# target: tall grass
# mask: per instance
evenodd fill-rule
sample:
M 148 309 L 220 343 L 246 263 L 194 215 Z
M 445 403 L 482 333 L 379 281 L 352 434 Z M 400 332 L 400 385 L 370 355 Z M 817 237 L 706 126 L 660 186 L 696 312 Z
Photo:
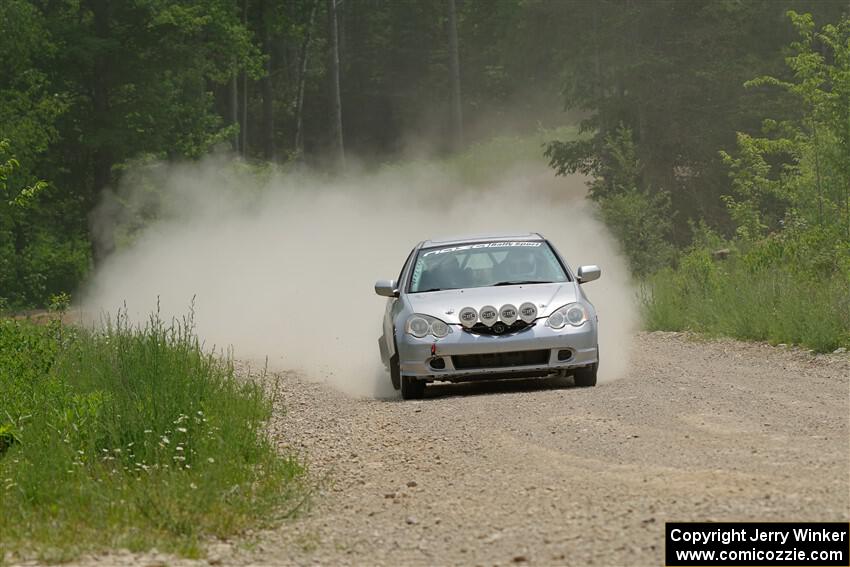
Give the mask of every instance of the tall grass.
M 737 259 L 715 263 L 706 250 L 697 250 L 686 256 L 676 269 L 665 269 L 653 275 L 643 286 L 643 302 L 646 327 L 651 330 L 690 330 L 745 339 L 804 345 L 817 351 L 826 352 L 841 347 L 850 347 L 850 280 L 839 271 L 820 278 L 795 274 L 787 265 L 771 264 L 754 268 Z
M 47 560 L 65 560 L 86 551 L 122 547 L 138 550 L 154 546 L 192 556 L 199 555 L 203 537 L 229 535 L 295 508 L 303 495 L 302 468 L 294 459 L 279 456 L 263 432 L 264 424 L 271 414 L 272 402 L 258 382 L 236 378 L 231 360 L 203 352 L 189 320 L 167 324 L 153 316 L 144 328 L 133 328 L 119 315 L 100 333 L 54 324 L 39 326 L 24 322 L 0 320 L 0 432 L 8 442 L 0 444 L 0 549 L 20 557 L 34 555 Z

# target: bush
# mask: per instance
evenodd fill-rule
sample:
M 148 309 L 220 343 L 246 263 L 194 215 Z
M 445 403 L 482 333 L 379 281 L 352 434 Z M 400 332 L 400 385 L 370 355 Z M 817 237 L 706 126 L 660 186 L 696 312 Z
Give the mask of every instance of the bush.
M 599 201 L 602 218 L 621 244 L 628 259 L 631 270 L 639 278 L 671 264 L 676 254 L 675 248 L 667 238 L 672 227 L 669 196 L 666 192 L 653 194 L 633 188 L 609 196 Z
M 0 321 L 0 426 L 9 439 L 0 455 L 0 532 L 4 547 L 23 556 L 34 553 L 47 560 L 64 560 L 88 551 L 119 546 L 137 550 L 153 547 L 197 556 L 200 537 L 228 535 L 292 509 L 302 494 L 302 468 L 294 459 L 279 456 L 262 429 L 272 410 L 272 402 L 258 382 L 236 378 L 232 362 L 203 352 L 188 320 L 167 325 L 154 316 L 144 328 L 131 328 L 120 315 L 101 333 L 62 326 L 58 321 L 42 327 L 24 322 Z
M 706 249 L 696 249 L 685 255 L 677 269 L 665 269 L 653 275 L 644 287 L 644 307 L 646 324 L 649 329 L 690 330 L 746 339 L 805 345 L 818 351 L 830 351 L 840 346 L 850 347 L 850 280 L 844 272 L 825 272 L 822 277 L 801 275 L 793 262 L 766 262 L 760 256 L 764 251 L 761 247 L 747 254 L 740 254 L 722 262 L 714 262 Z

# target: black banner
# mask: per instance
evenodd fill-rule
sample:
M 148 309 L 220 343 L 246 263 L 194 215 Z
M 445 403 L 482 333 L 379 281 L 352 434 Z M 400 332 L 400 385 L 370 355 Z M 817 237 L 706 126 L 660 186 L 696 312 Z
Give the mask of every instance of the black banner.
M 850 524 L 846 523 L 742 522 L 702 522 L 698 523 L 667 523 L 665 527 L 665 563 L 669 567 L 728 566 L 744 567 L 795 566 L 819 567 L 824 566 L 850 567 Z

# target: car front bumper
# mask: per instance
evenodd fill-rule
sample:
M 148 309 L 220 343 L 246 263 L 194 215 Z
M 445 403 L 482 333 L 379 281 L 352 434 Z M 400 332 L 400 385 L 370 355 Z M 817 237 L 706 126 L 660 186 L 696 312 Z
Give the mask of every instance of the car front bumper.
M 397 342 L 401 375 L 429 381 L 459 381 L 490 378 L 494 379 L 538 375 L 565 374 L 572 369 L 589 366 L 598 363 L 597 329 L 594 321 L 589 321 L 577 328 L 569 326 L 559 330 L 546 326 L 544 320 L 538 320 L 535 325 L 516 333 L 501 336 L 481 335 L 468 332 L 453 324 L 451 333 L 440 340 L 429 336 L 419 339 L 403 333 L 397 336 Z

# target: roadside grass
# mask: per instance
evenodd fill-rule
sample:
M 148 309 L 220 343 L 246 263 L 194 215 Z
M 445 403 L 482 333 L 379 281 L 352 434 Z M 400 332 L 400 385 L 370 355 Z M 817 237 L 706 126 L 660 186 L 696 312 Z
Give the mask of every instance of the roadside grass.
M 86 553 L 121 547 L 136 551 L 154 548 L 191 557 L 201 556 L 204 538 L 223 537 L 273 521 L 296 510 L 307 494 L 303 467 L 292 458 L 279 455 L 265 434 L 264 425 L 271 414 L 273 401 L 259 382 L 235 377 L 232 359 L 205 352 L 193 331 L 191 318 L 166 324 L 154 315 L 144 327 L 131 327 L 120 314 L 98 332 L 62 325 L 58 320 L 42 326 L 27 322 L 0 319 L 0 563 L 31 558 L 62 562 Z
M 819 352 L 830 352 L 840 347 L 850 347 L 850 281 L 840 272 L 824 278 L 803 277 L 777 265 L 754 270 L 733 259 L 719 265 L 711 260 L 707 251 L 689 255 L 676 269 L 664 269 L 647 279 L 641 289 L 645 325 L 648 330 L 694 331 L 716 336 L 723 335 L 746 340 L 762 340 L 775 344 L 782 343 L 802 345 Z

